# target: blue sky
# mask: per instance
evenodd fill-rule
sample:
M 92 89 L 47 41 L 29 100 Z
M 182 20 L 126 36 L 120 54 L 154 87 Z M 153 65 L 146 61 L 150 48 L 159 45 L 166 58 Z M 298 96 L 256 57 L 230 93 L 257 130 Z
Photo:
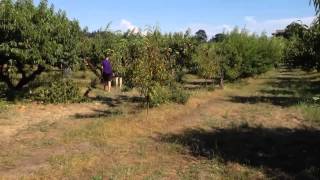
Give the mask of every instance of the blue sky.
M 144 29 L 148 26 L 159 26 L 163 32 L 184 31 L 190 28 L 194 32 L 200 29 L 205 29 L 210 36 L 223 31 L 227 31 L 237 26 L 241 28 L 246 27 L 249 31 L 260 33 L 265 31 L 269 34 L 275 30 L 283 28 L 291 22 L 299 19 L 308 24 L 312 22 L 314 15 L 314 11 L 313 7 L 309 6 L 309 0 L 89 0 L 49 0 L 49 3 L 54 4 L 55 8 L 65 10 L 69 18 L 78 19 L 82 27 L 87 26 L 90 31 L 105 27 L 111 21 L 111 30 Z M 37 4 L 39 0 L 34 0 Z

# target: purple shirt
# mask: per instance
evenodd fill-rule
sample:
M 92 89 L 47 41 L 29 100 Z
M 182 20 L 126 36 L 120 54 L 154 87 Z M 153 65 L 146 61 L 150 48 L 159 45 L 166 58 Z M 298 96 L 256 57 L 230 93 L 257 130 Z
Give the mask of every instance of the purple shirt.
M 109 59 L 106 59 L 102 61 L 103 71 L 104 74 L 112 74 L 112 67 L 110 62 Z

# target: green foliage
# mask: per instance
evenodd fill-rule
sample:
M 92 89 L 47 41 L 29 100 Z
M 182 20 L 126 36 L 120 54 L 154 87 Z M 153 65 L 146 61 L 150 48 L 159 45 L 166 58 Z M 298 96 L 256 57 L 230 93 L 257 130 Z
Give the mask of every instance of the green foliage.
M 221 56 L 217 54 L 217 52 L 216 48 L 214 44 L 211 44 L 207 43 L 209 44 L 204 44 L 199 46 L 195 54 L 194 59 L 197 65 L 197 70 L 199 75 L 207 79 L 213 79 L 219 76 L 221 65 L 222 58 Z
M 209 42 L 220 42 L 224 41 L 225 37 L 226 39 L 226 34 L 222 33 L 219 33 L 217 34 L 213 37 L 211 38 Z
M 0 100 L 0 113 L 4 112 L 8 107 L 8 106 L 7 102 L 1 99 Z
M 314 103 L 316 104 L 307 104 L 303 103 L 305 104 L 300 104 L 300 108 L 302 111 L 302 115 L 303 115 L 305 120 L 315 123 L 320 124 L 320 103 L 318 104 Z
M 252 36 L 246 31 L 244 30 L 240 32 L 236 29 L 230 33 L 224 36 L 223 41 L 204 44 L 199 46 L 195 54 L 194 58 L 198 68 L 197 71 L 203 78 L 214 79 L 220 77 L 221 79 L 225 78 L 232 81 L 244 77 L 248 77 L 266 72 L 271 68 L 278 65 L 282 61 L 284 44 L 282 39 L 274 38 L 270 38 L 265 35 L 258 36 L 253 34 Z
M 170 90 L 165 86 L 156 85 L 152 87 L 149 94 L 149 103 L 150 107 L 156 107 L 162 104 L 168 103 L 170 100 Z
M 97 176 L 94 176 L 90 179 L 93 180 L 103 180 L 103 176 L 99 175 L 95 175 Z
M 188 93 L 182 88 L 178 86 L 170 86 L 172 87 L 166 86 L 160 86 L 159 84 L 152 87 L 149 97 L 150 99 L 150 107 L 156 107 L 162 104 L 172 102 L 180 104 L 185 104 L 187 103 L 190 96 L 190 94 Z
M 68 67 L 73 67 L 79 63 L 77 47 L 80 33 L 80 28 L 77 21 L 69 21 L 64 11 L 55 12 L 53 6 L 49 8 L 47 0 L 42 0 L 36 7 L 31 0 L 19 0 L 15 1 L 9 0 L 0 1 L 0 35 L 0 58 L 1 60 L 0 64 L 1 68 L 0 75 L 0 79 L 6 83 L 10 89 L 21 89 L 45 70 L 54 67 L 59 67 L 63 66 Z M 11 78 L 14 74 L 10 70 L 13 66 L 20 78 L 17 83 L 14 83 Z
M 183 88 L 179 87 L 171 87 L 171 98 L 170 96 L 171 101 L 179 104 L 186 104 L 188 102 L 190 95 L 190 94 L 186 92 Z
M 212 84 L 206 89 L 209 91 L 215 91 L 215 87 L 214 84 Z
M 195 38 L 200 42 L 206 42 L 208 38 L 206 33 L 205 30 L 201 30 L 203 29 L 199 30 L 195 33 Z
M 4 83 L 0 83 L 0 99 L 3 98 L 7 97 L 6 96 L 7 88 L 5 84 Z
M 297 36 L 301 38 L 303 37 L 305 33 L 308 28 L 306 25 L 296 22 L 294 22 L 290 24 L 285 28 L 284 37 L 287 39 L 289 39 L 295 36 Z
M 45 103 L 55 103 L 53 104 L 62 103 L 77 103 L 82 102 L 85 100 L 81 94 L 80 95 L 80 90 L 78 86 L 72 81 L 70 80 L 65 79 L 58 81 L 54 81 L 50 83 L 46 86 L 43 86 L 36 89 L 31 93 L 31 97 L 33 100 Z
M 224 41 L 220 43 L 217 43 L 218 49 L 217 47 L 218 52 L 217 53 L 224 57 L 223 63 L 221 65 L 222 70 L 226 78 L 230 80 L 235 80 L 239 78 L 252 76 L 263 73 L 267 71 L 271 68 L 277 65 L 281 62 L 283 54 L 284 42 L 280 39 L 274 38 L 270 38 L 265 35 L 258 36 L 254 34 L 250 35 L 247 31 L 244 30 L 240 32 L 236 29 L 229 34 L 228 34 Z
M 159 86 L 164 86 L 168 85 L 172 78 L 170 73 L 168 73 L 168 63 L 165 59 L 165 56 L 161 52 L 161 50 L 158 44 L 159 42 L 160 34 L 157 30 L 148 34 L 145 38 L 143 43 L 144 43 L 143 47 L 140 51 L 133 66 L 133 81 L 134 85 L 138 88 L 142 95 L 146 97 L 150 96 L 153 87 Z
M 222 79 L 234 80 L 263 73 L 281 62 L 283 41 L 263 35 L 251 35 L 245 31 L 240 32 L 236 30 L 228 34 L 218 34 L 213 42 L 206 44 L 207 36 L 205 30 L 200 30 L 192 37 L 190 31 L 183 33 L 176 33 L 162 34 L 158 29 L 150 31 L 144 35 L 130 31 L 124 33 L 111 31 L 107 28 L 90 34 L 85 28 L 82 32 L 77 21 L 70 21 L 66 16 L 65 12 L 61 11 L 56 12 L 53 7 L 48 7 L 48 0 L 43 0 L 36 7 L 31 0 L 4 0 L 0 2 L 1 7 L 0 12 L 0 43 L 0 79 L 5 82 L 9 89 L 14 89 L 20 91 L 25 87 L 32 88 L 37 87 L 39 98 L 45 98 L 51 88 L 61 89 L 62 84 L 51 83 L 47 85 L 43 83 L 32 83 L 41 73 L 55 69 L 78 68 L 85 69 L 84 63 L 80 59 L 90 59 L 91 68 L 97 76 L 101 75 L 98 70 L 101 66 L 101 62 L 108 54 L 115 74 L 124 78 L 125 86 L 131 88 L 136 87 L 143 96 L 150 100 L 156 99 L 154 104 L 160 104 L 168 100 L 159 98 L 157 94 L 166 94 L 165 90 L 158 87 L 170 87 L 172 83 L 181 81 L 184 74 L 196 70 L 202 76 L 208 79 Z M 188 96 L 181 90 L 169 90 L 168 101 L 186 102 Z M 48 97 L 48 102 L 56 102 Z M 60 96 L 64 99 L 69 99 L 69 97 Z M 311 46 L 316 47 L 316 42 Z
M 320 55 L 319 57 L 320 51 L 320 27 L 319 22 L 315 22 L 310 28 L 304 25 L 300 25 L 300 28 L 296 27 L 295 31 L 292 30 L 291 37 L 288 38 L 287 47 L 285 53 L 285 62 L 289 67 L 296 68 L 300 68 L 309 71 L 316 70 L 320 71 Z
M 181 33 L 173 33 L 163 35 L 160 43 L 160 47 L 162 52 L 165 56 L 165 60 L 167 61 L 168 70 L 176 81 L 181 82 L 182 82 L 182 78 L 184 74 L 188 71 L 193 71 L 195 68 L 195 64 L 193 61 L 193 57 L 192 57 L 196 49 L 197 43 L 197 42 L 194 38 L 190 36 L 189 32 L 188 30 L 185 34 Z

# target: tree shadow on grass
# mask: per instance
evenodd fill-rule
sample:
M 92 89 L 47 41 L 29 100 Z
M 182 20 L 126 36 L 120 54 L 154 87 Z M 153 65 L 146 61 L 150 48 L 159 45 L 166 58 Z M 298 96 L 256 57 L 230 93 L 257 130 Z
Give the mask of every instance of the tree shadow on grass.
M 213 129 L 209 130 L 199 129 L 192 129 L 184 131 L 182 134 L 174 134 L 160 135 L 159 140 L 163 142 L 183 145 L 191 155 L 200 158 L 204 158 L 211 159 L 215 158 L 220 159 L 224 162 L 233 162 L 247 165 L 256 168 L 261 168 L 268 177 L 284 179 L 316 179 L 320 177 L 320 131 L 313 129 L 290 129 L 280 128 L 276 129 L 260 128 L 255 128 L 246 126 L 226 129 Z
M 119 95 L 115 97 L 110 97 L 98 96 L 94 98 L 91 98 L 91 100 L 101 102 L 103 104 L 105 104 L 111 107 L 117 107 L 123 104 L 128 102 L 133 103 L 140 103 L 144 102 L 144 97 L 134 96 Z
M 268 82 L 265 83 L 263 89 L 261 89 L 259 95 L 239 96 L 230 96 L 230 101 L 237 103 L 247 103 L 251 104 L 266 103 L 283 107 L 288 107 L 296 105 L 302 102 L 310 102 L 312 97 L 320 94 L 320 74 L 314 74 L 310 76 L 309 74 L 301 74 L 294 72 L 281 72 L 278 76 L 269 78 Z
M 230 99 L 231 102 L 238 103 L 246 103 L 251 104 L 264 103 L 268 103 L 274 105 L 283 107 L 287 107 L 295 105 L 304 100 L 303 98 L 294 97 L 280 96 L 231 96 Z
M 116 109 L 114 110 L 92 110 L 94 111 L 93 113 L 83 114 L 78 113 L 73 116 L 76 119 L 88 119 L 103 118 L 117 116 L 121 115 L 124 113 L 121 111 Z
M 92 113 L 83 114 L 79 113 L 76 114 L 72 116 L 73 118 L 78 119 L 87 119 L 104 118 L 122 115 L 125 113 L 128 114 L 136 113 L 140 108 L 141 107 L 144 100 L 142 97 L 134 96 L 119 95 L 114 98 L 108 97 L 103 97 L 99 96 L 95 98 L 91 98 L 92 100 L 100 102 L 109 106 L 111 108 L 106 110 L 102 110 L 94 109 Z M 126 103 L 134 103 L 129 105 L 131 107 L 127 107 Z M 125 112 L 122 111 L 124 107 L 127 108 Z
M 286 77 L 287 78 L 279 77 L 274 80 L 266 84 L 272 87 L 280 89 L 295 91 L 299 93 L 300 95 L 309 94 L 315 94 L 320 93 L 320 81 L 316 79 L 304 78 L 298 78 L 290 77 L 292 78 Z
M 263 94 L 274 95 L 286 95 L 291 96 L 295 95 L 295 92 L 291 90 L 283 89 L 274 89 L 266 90 L 264 89 L 259 92 L 262 92 Z
M 292 72 L 294 73 L 289 73 L 285 75 L 283 73 L 276 77 L 271 81 L 268 84 L 269 86 L 286 90 L 296 91 L 300 96 L 302 96 L 306 94 L 315 94 L 320 93 L 320 74 L 318 73 L 312 73 L 302 74 L 296 73 Z

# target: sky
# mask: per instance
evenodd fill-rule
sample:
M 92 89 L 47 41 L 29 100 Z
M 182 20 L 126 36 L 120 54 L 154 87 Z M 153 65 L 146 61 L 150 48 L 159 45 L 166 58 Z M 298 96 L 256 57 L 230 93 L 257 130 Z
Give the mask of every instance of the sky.
M 63 9 L 71 19 L 77 19 L 80 23 L 81 27 L 88 27 L 89 31 L 98 30 L 105 27 L 110 23 L 111 30 L 119 30 L 124 31 L 128 30 L 143 31 L 149 27 L 159 27 L 162 32 L 182 32 L 190 28 L 193 33 L 200 29 L 204 29 L 207 33 L 209 37 L 224 31 L 229 31 L 236 27 L 241 28 L 245 28 L 251 32 L 260 33 L 265 32 L 269 35 L 277 29 L 282 29 L 292 22 L 299 20 L 308 25 L 313 21 L 315 12 L 313 6 L 309 6 L 309 0 L 89 0 L 49 0 L 49 3 L 54 5 L 56 9 Z M 34 3 L 39 3 L 39 0 L 35 0 Z

